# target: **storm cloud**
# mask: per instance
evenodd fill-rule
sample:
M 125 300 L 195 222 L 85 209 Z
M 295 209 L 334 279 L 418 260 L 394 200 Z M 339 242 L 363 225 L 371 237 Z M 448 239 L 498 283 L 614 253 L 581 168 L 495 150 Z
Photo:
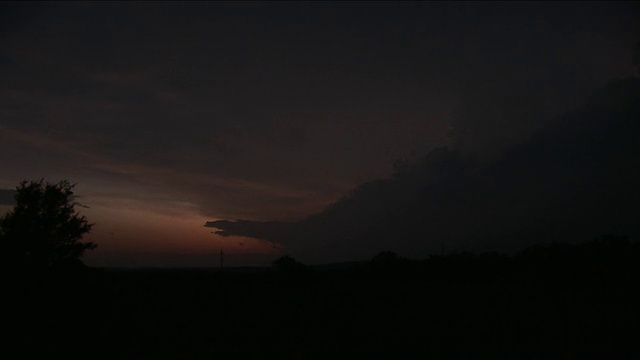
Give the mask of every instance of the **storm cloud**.
M 289 251 L 308 261 L 330 258 L 336 260 L 367 258 L 381 249 L 391 249 L 407 256 L 422 256 L 440 252 L 443 244 L 450 250 L 514 251 L 535 243 L 554 241 L 583 241 L 602 235 L 627 235 L 635 239 L 640 236 L 636 222 L 637 214 L 636 205 L 640 199 L 636 184 L 640 181 L 640 81 L 637 77 L 613 81 L 592 95 L 585 106 L 551 121 L 528 140 L 511 148 L 497 160 L 486 164 L 468 160 L 456 151 L 445 148 L 434 149 L 425 159 L 413 164 L 399 164 L 392 178 L 367 183 L 360 186 L 349 196 L 333 204 L 324 210 L 301 221 L 289 224 L 217 221 L 204 225 L 220 229 L 219 234 L 253 236 L 284 244 Z

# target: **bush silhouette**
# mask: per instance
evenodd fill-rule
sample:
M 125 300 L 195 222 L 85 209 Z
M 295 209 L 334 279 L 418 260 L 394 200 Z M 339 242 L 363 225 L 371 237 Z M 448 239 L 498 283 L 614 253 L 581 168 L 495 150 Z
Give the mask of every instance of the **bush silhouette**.
M 285 255 L 272 262 L 272 268 L 276 271 L 280 273 L 300 273 L 306 270 L 306 266 L 289 255 Z
M 389 251 L 382 251 L 374 256 L 371 261 L 374 263 L 387 265 L 392 264 L 394 264 L 400 261 L 401 259 L 395 252 Z
M 386 273 L 389 274 L 394 274 L 400 272 L 404 275 L 413 270 L 413 266 L 410 260 L 400 256 L 392 251 L 386 250 L 378 253 L 368 262 L 368 268 L 379 275 Z
M 81 265 L 80 258 L 86 250 L 94 249 L 96 245 L 90 242 L 80 242 L 84 234 L 90 231 L 92 226 L 85 217 L 78 214 L 74 209 L 75 205 L 73 191 L 74 185 L 65 180 L 58 183 L 45 183 L 41 180 L 32 182 L 23 181 L 17 186 L 15 196 L 16 204 L 12 211 L 0 218 L 0 254 L 3 265 L 16 268 L 33 269 L 45 269 Z

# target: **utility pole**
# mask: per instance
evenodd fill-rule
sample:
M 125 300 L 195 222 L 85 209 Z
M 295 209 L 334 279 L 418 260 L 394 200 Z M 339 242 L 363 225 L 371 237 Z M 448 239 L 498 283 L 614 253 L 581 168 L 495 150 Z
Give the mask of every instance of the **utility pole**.
M 224 253 L 222 249 L 220 251 L 220 271 L 223 272 L 224 268 Z

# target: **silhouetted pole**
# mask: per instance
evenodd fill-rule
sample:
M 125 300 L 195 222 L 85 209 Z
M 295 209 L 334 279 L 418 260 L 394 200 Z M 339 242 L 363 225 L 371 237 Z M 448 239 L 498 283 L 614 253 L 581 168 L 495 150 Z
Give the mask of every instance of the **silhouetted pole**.
M 220 251 L 220 268 L 221 272 L 223 272 L 224 266 L 224 253 L 222 249 Z
M 640 75 L 640 40 L 636 45 L 634 49 L 634 51 L 632 61 L 633 66 L 636 67 L 636 72 L 637 70 L 638 75 Z

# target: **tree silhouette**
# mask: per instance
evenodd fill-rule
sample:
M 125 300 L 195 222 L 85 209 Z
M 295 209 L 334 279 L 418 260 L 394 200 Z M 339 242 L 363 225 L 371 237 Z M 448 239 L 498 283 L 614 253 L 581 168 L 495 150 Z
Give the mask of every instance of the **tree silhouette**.
M 90 242 L 80 243 L 82 236 L 91 230 L 92 224 L 88 223 L 87 219 L 76 212 L 73 191 L 74 185 L 65 180 L 58 183 L 50 183 L 41 181 L 23 181 L 17 186 L 15 196 L 16 204 L 12 211 L 0 218 L 0 254 L 3 265 L 16 268 L 35 269 L 42 269 L 82 264 L 80 259 L 85 250 L 95 249 L 96 245 Z

